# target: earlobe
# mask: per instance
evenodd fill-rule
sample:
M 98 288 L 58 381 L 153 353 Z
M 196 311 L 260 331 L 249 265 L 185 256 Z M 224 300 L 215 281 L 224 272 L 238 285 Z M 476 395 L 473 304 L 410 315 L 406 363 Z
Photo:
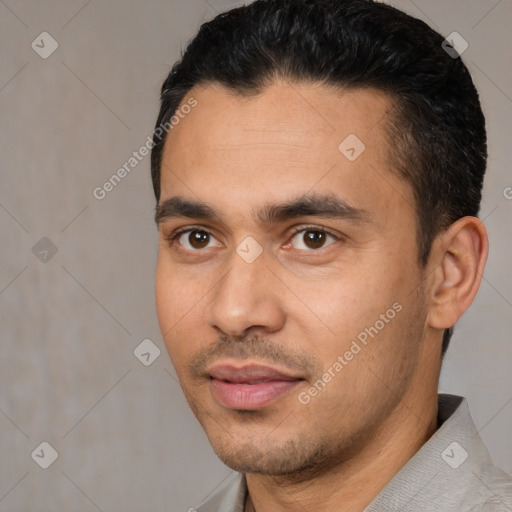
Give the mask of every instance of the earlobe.
M 452 327 L 469 307 L 473 301 L 480 285 L 488 253 L 488 239 L 485 227 L 481 220 L 475 217 L 463 217 L 454 223 L 436 238 L 432 253 L 434 267 L 431 269 L 430 304 L 428 318 L 428 323 L 432 328 L 443 329 Z

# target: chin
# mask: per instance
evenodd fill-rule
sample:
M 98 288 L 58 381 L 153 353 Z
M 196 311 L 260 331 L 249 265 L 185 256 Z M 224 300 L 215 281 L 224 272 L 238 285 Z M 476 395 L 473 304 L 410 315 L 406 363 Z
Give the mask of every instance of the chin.
M 285 442 L 278 446 L 273 446 L 264 438 L 260 444 L 265 448 L 259 448 L 254 444 L 247 443 L 235 445 L 228 435 L 220 442 L 212 442 L 213 449 L 223 463 L 235 471 L 246 474 L 250 473 L 271 476 L 285 476 L 304 472 L 325 460 L 326 454 L 324 447 L 311 450 L 304 442 L 297 443 L 291 440 Z

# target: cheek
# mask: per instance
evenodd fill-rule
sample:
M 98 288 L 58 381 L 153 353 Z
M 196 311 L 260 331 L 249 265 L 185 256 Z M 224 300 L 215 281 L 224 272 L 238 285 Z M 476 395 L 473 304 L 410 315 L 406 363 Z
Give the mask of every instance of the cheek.
M 156 265 L 155 282 L 155 297 L 158 316 L 162 326 L 169 328 L 183 318 L 187 311 L 193 308 L 199 302 L 201 290 L 198 290 L 197 280 L 189 277 L 182 270 L 171 264 L 168 257 L 164 254 L 160 254 Z
M 301 299 L 308 312 L 307 319 L 314 319 L 314 324 L 323 331 L 326 331 L 338 339 L 345 340 L 372 324 L 393 305 L 395 301 L 399 300 L 401 293 L 398 286 L 394 283 L 389 281 L 382 273 L 376 272 L 374 266 L 370 268 L 351 269 L 350 272 L 337 272 L 324 282 L 306 283 L 298 281 L 289 285 Z
M 171 274 L 166 270 L 164 265 L 158 260 L 155 278 L 155 297 L 158 320 L 159 324 L 164 340 L 168 337 L 165 335 L 170 331 L 177 320 L 177 283 L 170 276 Z
M 180 272 L 170 268 L 163 262 L 158 262 L 155 279 L 155 296 L 158 321 L 164 342 L 173 363 L 178 367 L 192 354 L 200 348 L 202 338 L 199 334 L 204 315 L 201 309 L 201 305 L 205 299 L 205 291 L 201 282 L 185 278 Z
M 298 280 L 291 286 L 305 303 L 298 305 L 293 314 L 296 321 L 299 335 L 318 358 L 325 370 L 331 367 L 340 355 L 351 366 L 355 366 L 352 361 L 369 361 L 377 359 L 383 364 L 398 364 L 395 351 L 403 349 L 409 350 L 413 347 L 403 347 L 407 339 L 407 320 L 415 311 L 415 298 L 409 294 L 416 282 L 413 274 L 407 275 L 399 270 L 398 266 L 380 265 L 376 263 L 346 272 L 341 272 L 328 282 L 317 283 L 314 287 Z
M 391 403 L 407 389 L 416 370 L 421 347 L 423 317 L 421 311 L 421 304 L 413 302 L 395 302 L 387 308 L 372 303 L 356 304 L 353 310 L 348 309 L 337 317 L 336 336 L 330 335 L 324 342 L 316 343 L 314 350 L 322 366 L 322 373 L 315 376 L 306 392 L 312 399 L 311 408 L 320 415 L 327 410 L 331 416 L 341 418 L 334 424 L 364 424 L 369 415 L 378 414 L 383 404 Z M 368 409 L 369 399 L 377 404 Z M 350 419 L 345 416 L 347 410 L 351 410 Z
M 174 345 L 175 333 L 180 325 L 184 320 L 185 311 L 184 308 L 184 302 L 185 289 L 179 277 L 171 272 L 163 263 L 158 263 L 155 280 L 155 295 L 157 314 L 160 330 L 165 343 L 169 351 Z

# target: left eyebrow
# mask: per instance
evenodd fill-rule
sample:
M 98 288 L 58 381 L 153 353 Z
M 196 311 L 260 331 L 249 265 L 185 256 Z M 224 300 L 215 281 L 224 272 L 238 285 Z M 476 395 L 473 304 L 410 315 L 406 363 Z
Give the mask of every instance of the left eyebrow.
M 349 204 L 344 200 L 332 194 L 305 194 L 289 202 L 281 204 L 270 204 L 265 206 L 255 214 L 260 223 L 269 225 L 275 224 L 305 216 L 312 216 L 348 220 L 357 224 L 372 224 L 371 216 L 367 210 L 354 207 Z
M 273 225 L 301 217 L 312 216 L 347 220 L 357 224 L 370 224 L 374 223 L 368 211 L 352 206 L 342 199 L 332 194 L 305 194 L 290 201 L 279 204 L 267 204 L 254 213 L 254 217 L 261 225 Z M 174 196 L 165 200 L 157 206 L 155 214 L 155 222 L 159 225 L 167 219 L 183 217 L 210 221 L 214 220 L 221 221 L 223 217 L 215 209 L 202 202 L 189 200 L 179 196 Z

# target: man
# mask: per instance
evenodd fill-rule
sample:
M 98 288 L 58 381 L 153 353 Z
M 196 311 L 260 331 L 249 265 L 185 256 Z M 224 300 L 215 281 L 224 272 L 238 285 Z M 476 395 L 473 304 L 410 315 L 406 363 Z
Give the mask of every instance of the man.
M 165 81 L 152 152 L 152 178 L 157 201 L 156 220 L 160 232 L 156 281 L 156 302 L 161 331 L 186 397 L 220 459 L 237 472 L 227 484 L 194 510 L 201 512 L 432 511 L 512 511 L 512 484 L 507 475 L 494 467 L 472 421 L 464 398 L 436 393 L 441 364 L 454 325 L 476 296 L 489 250 L 484 224 L 477 218 L 487 154 L 485 124 L 477 93 L 462 59 L 429 26 L 385 4 L 362 0 L 261 0 L 223 14 L 203 26 Z

